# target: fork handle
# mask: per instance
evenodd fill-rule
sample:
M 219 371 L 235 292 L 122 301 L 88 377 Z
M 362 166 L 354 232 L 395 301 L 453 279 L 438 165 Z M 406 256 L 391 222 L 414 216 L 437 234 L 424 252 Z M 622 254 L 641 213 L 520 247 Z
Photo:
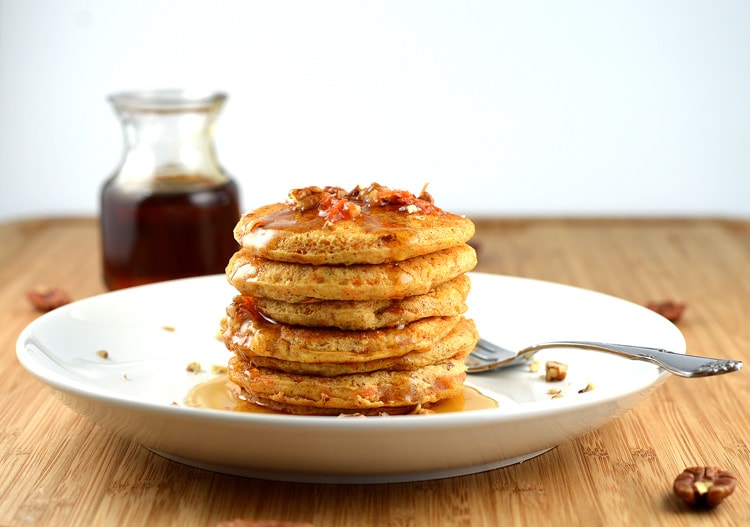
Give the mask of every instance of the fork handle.
M 741 369 L 743 364 L 741 361 L 703 357 L 672 352 L 662 349 L 621 344 L 615 344 L 585 341 L 559 341 L 555 342 L 548 342 L 527 348 L 521 354 L 530 355 L 541 349 L 567 347 L 604 351 L 632 359 L 646 361 L 657 365 L 677 375 L 685 377 L 700 377 L 732 372 Z

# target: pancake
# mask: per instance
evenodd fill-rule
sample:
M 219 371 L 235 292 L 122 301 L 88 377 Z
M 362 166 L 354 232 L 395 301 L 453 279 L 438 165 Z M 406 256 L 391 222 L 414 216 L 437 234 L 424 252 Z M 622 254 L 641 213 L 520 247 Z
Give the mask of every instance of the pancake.
M 463 391 L 466 368 L 462 359 L 454 359 L 426 366 L 413 371 L 392 371 L 382 370 L 371 373 L 325 377 L 290 374 L 263 368 L 244 368 L 245 364 L 234 356 L 228 363 L 228 378 L 243 389 L 251 399 L 259 404 L 290 413 L 303 414 L 326 414 L 333 415 L 371 411 L 402 413 L 420 405 L 425 405 L 460 395 Z
M 456 278 L 439 286 L 425 294 L 396 299 L 361 301 L 324 301 L 309 303 L 292 303 L 266 298 L 255 298 L 255 306 L 260 314 L 279 323 L 312 327 L 334 327 L 347 330 L 363 330 L 404 325 L 419 319 L 434 316 L 449 316 L 463 314 L 468 309 L 465 302 L 470 288 L 470 278 L 466 275 L 461 275 Z
M 268 368 L 288 373 L 307 375 L 331 376 L 371 372 L 379 370 L 405 371 L 417 369 L 427 365 L 442 362 L 451 358 L 464 359 L 472 351 L 478 339 L 478 334 L 472 320 L 462 318 L 451 332 L 433 346 L 424 351 L 411 351 L 401 356 L 357 362 L 335 363 L 287 361 L 273 357 L 248 354 L 237 352 L 238 362 L 246 369 L 253 367 Z
M 401 298 L 408 296 L 425 294 L 439 285 L 473 269 L 477 262 L 475 250 L 466 243 L 399 262 L 379 264 L 358 264 L 346 266 L 320 266 L 274 261 L 254 256 L 246 250 L 237 251 L 231 258 L 226 270 L 228 280 L 242 295 L 268 298 L 295 303 L 323 300 L 337 300 L 354 301 Z
M 411 351 L 424 351 L 435 345 L 458 324 L 461 316 L 424 318 L 401 327 L 356 331 L 347 331 L 334 328 L 310 328 L 271 323 L 258 314 L 251 299 L 237 296 L 227 310 L 227 315 L 222 323 L 222 339 L 229 350 L 249 358 L 258 355 L 299 362 L 331 362 L 336 363 L 357 362 L 401 356 Z
M 276 261 L 317 265 L 377 264 L 401 261 L 466 243 L 474 235 L 474 224 L 466 217 L 446 212 L 434 206 L 431 197 L 424 192 L 418 197 L 404 191 L 398 191 L 374 184 L 367 188 L 359 187 L 348 193 L 336 187 L 296 189 L 290 193 L 292 201 L 263 206 L 242 216 L 234 230 L 235 239 L 248 254 Z

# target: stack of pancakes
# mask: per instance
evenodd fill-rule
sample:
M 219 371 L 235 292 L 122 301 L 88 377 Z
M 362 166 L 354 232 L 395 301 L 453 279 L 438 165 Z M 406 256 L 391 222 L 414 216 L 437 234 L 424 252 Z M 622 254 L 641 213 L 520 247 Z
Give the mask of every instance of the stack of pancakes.
M 293 189 L 288 202 L 264 206 L 242 216 L 233 233 L 241 247 L 231 259 L 226 269 L 228 281 L 239 291 L 222 322 L 222 337 L 228 349 L 235 353 L 228 365 L 229 378 L 246 400 L 285 413 L 319 415 L 360 414 L 400 414 L 426 410 L 434 402 L 461 395 L 465 378 L 464 360 L 479 338 L 473 322 L 463 316 L 470 285 L 467 273 L 476 265 L 476 252 L 466 243 L 474 234 L 474 225 L 467 218 L 440 210 L 424 190 L 419 196 L 374 184 L 347 192 L 337 187 Z

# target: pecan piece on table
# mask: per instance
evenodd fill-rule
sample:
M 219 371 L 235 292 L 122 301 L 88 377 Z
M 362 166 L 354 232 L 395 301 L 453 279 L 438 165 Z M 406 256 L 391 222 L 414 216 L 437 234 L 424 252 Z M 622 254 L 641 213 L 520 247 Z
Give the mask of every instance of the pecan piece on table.
M 736 477 L 730 472 L 717 467 L 708 467 L 697 466 L 686 468 L 675 480 L 673 486 L 675 494 L 692 507 L 703 507 L 712 508 L 716 506 L 734 491 L 736 484 Z
M 646 304 L 647 308 L 663 316 L 673 323 L 677 323 L 680 319 L 686 306 L 686 304 L 668 300 L 664 301 L 651 301 Z
M 70 295 L 62 289 L 58 288 L 36 288 L 26 292 L 27 297 L 36 310 L 43 312 L 47 312 L 72 302 Z
M 216 527 L 313 527 L 312 524 L 304 522 L 293 522 L 269 520 L 256 520 L 236 519 L 218 523 Z

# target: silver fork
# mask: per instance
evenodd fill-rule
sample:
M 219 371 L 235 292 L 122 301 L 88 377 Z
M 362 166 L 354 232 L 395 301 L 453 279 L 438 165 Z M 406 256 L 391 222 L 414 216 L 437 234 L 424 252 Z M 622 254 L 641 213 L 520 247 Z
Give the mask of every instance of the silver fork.
M 484 339 L 480 339 L 477 345 L 466 360 L 468 374 L 493 370 L 528 361 L 539 350 L 551 348 L 573 348 L 598 351 L 610 353 L 631 359 L 653 363 L 674 374 L 684 377 L 703 377 L 739 371 L 743 365 L 742 361 L 686 355 L 661 349 L 647 347 L 586 341 L 568 341 L 546 342 L 527 347 L 515 352 L 503 348 Z

